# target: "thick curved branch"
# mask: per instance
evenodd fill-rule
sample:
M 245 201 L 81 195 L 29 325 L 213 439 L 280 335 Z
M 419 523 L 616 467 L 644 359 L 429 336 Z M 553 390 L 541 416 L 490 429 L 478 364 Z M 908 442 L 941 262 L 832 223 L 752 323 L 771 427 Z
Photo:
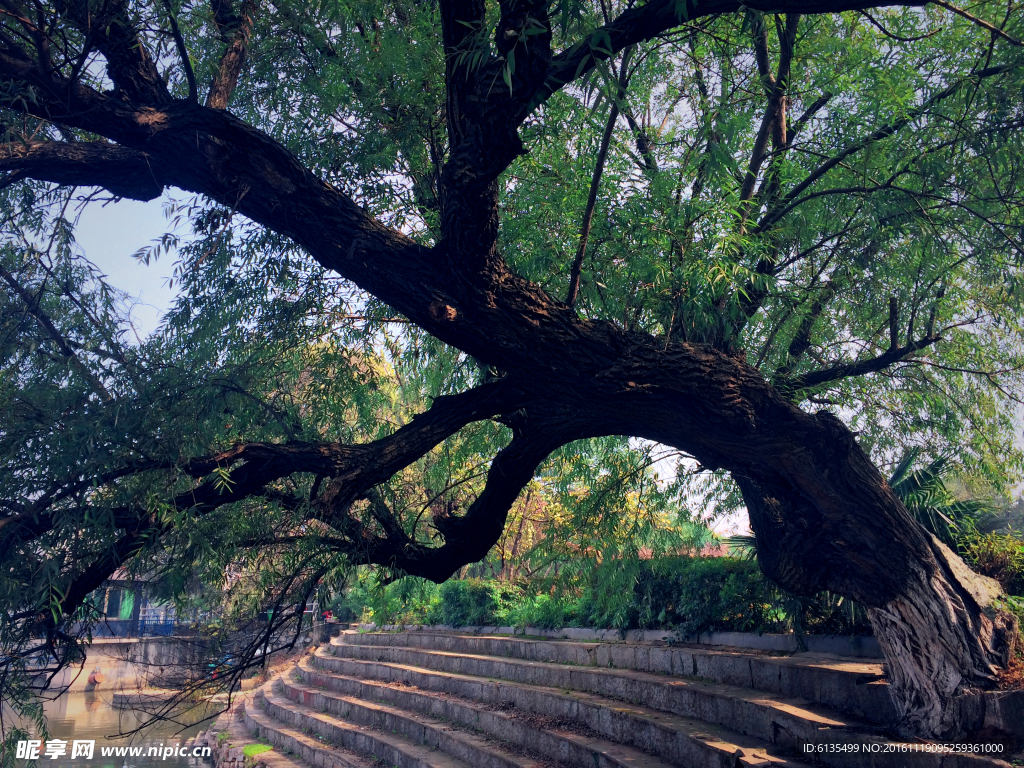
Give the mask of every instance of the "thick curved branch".
M 335 501 L 362 497 L 464 425 L 521 406 L 522 391 L 504 381 L 485 385 L 457 395 L 437 398 L 432 408 L 389 436 L 364 445 L 344 446 L 336 444 L 245 444 L 212 456 L 190 462 L 184 468 L 189 475 L 200 476 L 241 461 L 226 477 L 221 473 L 173 500 L 172 505 L 198 516 L 246 498 L 275 496 L 266 484 L 294 472 L 330 473 L 334 478 L 328 497 Z M 64 593 L 55 597 L 34 620 L 39 628 L 53 633 L 64 619 L 74 614 L 90 595 L 120 566 L 174 528 L 173 518 L 162 518 L 144 509 L 123 507 L 110 510 L 112 524 L 121 531 L 117 540 L 73 578 Z M 501 522 L 522 485 L 529 481 L 536 466 L 555 446 L 559 429 L 545 430 L 541 439 L 515 441 L 496 458 L 491 473 L 502 480 L 493 482 L 467 514 L 471 527 L 483 528 L 490 535 L 487 525 L 480 525 L 478 519 L 500 516 Z M 475 552 L 476 541 L 454 545 L 432 559 L 425 554 L 430 549 L 411 545 L 398 526 L 382 514 L 386 536 L 357 548 L 354 543 L 345 550 L 353 562 L 370 563 L 416 568 L 416 563 L 430 561 L 437 574 L 440 563 L 451 562 L 452 550 Z M 48 511 L 5 527 L 0 543 L 6 548 L 23 545 L 53 529 L 59 512 Z M 345 531 L 350 542 L 366 541 L 359 530 Z
M 484 489 L 464 515 L 457 517 L 434 517 L 434 525 L 444 538 L 444 544 L 439 547 L 430 547 L 399 538 L 380 539 L 370 545 L 364 555 L 369 563 L 383 565 L 439 583 L 449 579 L 461 566 L 481 560 L 502 535 L 509 511 L 523 489 L 533 478 L 538 466 L 552 451 L 572 439 L 563 428 L 539 430 L 515 437 L 512 442 L 497 454 L 492 462 Z
M 346 195 L 317 177 L 280 143 L 226 112 L 177 101 L 162 108 L 136 108 L 83 86 L 68 84 L 56 76 L 42 77 L 33 63 L 0 50 L 0 75 L 37 86 L 38 100 L 18 106 L 37 117 L 106 136 L 127 148 L 146 153 L 150 175 L 161 183 L 204 194 L 294 241 L 320 262 L 399 310 L 413 322 L 444 341 L 492 365 L 552 366 L 569 371 L 578 369 L 565 355 L 567 348 L 590 358 L 589 369 L 601 364 L 594 356 L 615 355 L 617 331 L 611 326 L 581 322 L 568 306 L 552 300 L 540 287 L 514 274 L 492 249 L 493 236 L 476 237 L 489 226 L 496 234 L 497 210 L 466 198 L 465 212 L 490 210 L 493 220 L 466 226 L 460 248 L 445 240 L 432 250 L 419 245 L 403 234 L 382 225 Z M 508 329 L 526 320 L 538 333 L 530 340 Z M 80 164 L 73 182 L 85 183 L 96 166 Z M 91 178 L 94 185 L 110 181 L 105 168 Z M 40 165 L 39 176 L 54 174 Z M 308 221 L 318 221 L 322 226 L 308 227 Z M 471 184 L 463 189 L 474 197 Z
M 512 408 L 521 394 L 500 382 L 445 399 L 414 422 L 388 438 L 361 446 L 249 444 L 190 464 L 187 469 L 195 474 L 244 457 L 244 463 L 230 473 L 230 480 L 215 478 L 174 499 L 174 505 L 200 515 L 227 504 L 260 495 L 266 482 L 294 471 L 309 471 L 310 463 L 341 470 L 317 504 L 321 518 L 342 532 L 344 539 L 333 544 L 354 563 L 382 565 L 441 582 L 465 564 L 482 559 L 501 535 L 509 510 L 544 458 L 566 442 L 591 435 L 579 422 L 565 419 L 563 411 L 532 419 L 492 461 L 484 490 L 462 517 L 435 519 L 435 525 L 446 541 L 439 547 L 430 547 L 410 540 L 374 488 L 466 422 L 484 414 Z M 72 614 L 117 568 L 172 529 L 174 525 L 143 510 L 113 509 L 114 523 L 125 531 L 111 547 L 75 577 L 60 604 L 63 617 Z M 351 502 L 360 497 L 368 498 L 384 535 L 367 538 L 361 525 L 347 514 Z M 48 611 L 39 620 L 48 627 L 56 627 L 59 618 Z M 517 421 L 530 418 L 528 412 L 518 411 Z
M 350 498 L 354 500 L 422 456 L 442 441 L 470 423 L 522 406 L 522 391 L 503 381 L 484 385 L 460 394 L 436 398 L 432 407 L 387 437 L 366 444 L 348 445 L 336 443 L 246 443 L 207 457 L 193 459 L 180 468 L 186 474 L 200 479 L 219 469 L 228 471 L 227 477 L 221 472 L 172 500 L 172 507 L 188 509 L 197 516 L 255 495 L 261 495 L 268 484 L 299 471 L 336 478 Z M 51 495 L 49 505 L 6 517 L 0 527 L 0 541 L 6 547 L 12 547 L 47 533 L 55 527 L 63 509 L 54 506 L 67 495 L 60 492 Z M 109 472 L 98 478 L 76 479 L 70 486 L 74 488 L 87 487 L 100 480 L 112 481 L 128 475 L 168 467 L 154 464 L 134 465 L 123 471 Z M 119 528 L 132 528 L 140 518 L 149 520 L 149 512 L 118 507 L 112 511 L 114 525 Z
M 63 185 L 104 187 L 116 196 L 143 201 L 153 200 L 161 194 L 164 186 L 156 177 L 150 156 L 143 152 L 104 142 L 81 142 L 69 143 L 53 141 L 10 143 L 0 146 L 0 169 L 19 171 L 23 176 Z

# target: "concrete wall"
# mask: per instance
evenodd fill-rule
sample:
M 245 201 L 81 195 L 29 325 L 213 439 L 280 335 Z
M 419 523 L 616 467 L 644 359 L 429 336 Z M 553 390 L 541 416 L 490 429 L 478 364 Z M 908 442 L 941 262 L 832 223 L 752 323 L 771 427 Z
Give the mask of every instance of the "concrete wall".
M 466 627 L 411 625 L 385 625 L 378 628 L 373 624 L 361 624 L 360 629 L 390 631 L 455 631 L 476 634 L 501 634 L 574 640 L 584 642 L 606 641 L 615 642 L 672 642 L 774 651 L 795 652 L 799 649 L 794 634 L 765 634 L 730 632 L 707 633 L 681 638 L 675 633 L 657 630 L 632 630 L 628 631 L 569 628 L 556 629 L 471 626 Z M 875 638 L 868 636 L 829 636 L 805 635 L 803 638 L 808 652 L 826 653 L 859 658 L 885 658 Z
M 136 691 L 145 687 L 172 688 L 179 686 L 183 678 L 191 675 L 200 668 L 205 651 L 205 638 L 169 636 L 165 637 L 125 638 L 95 637 L 87 648 L 85 665 L 64 670 L 56 676 L 50 687 L 56 690 L 67 685 L 69 691 Z M 326 642 L 329 637 L 342 629 L 341 625 L 318 624 L 303 631 L 298 639 L 296 647 L 301 648 L 313 642 Z M 98 684 L 88 682 L 93 671 L 101 672 L 105 680 Z
M 56 676 L 51 687 L 57 688 L 67 686 L 70 691 L 117 690 L 132 690 L 145 687 L 162 679 L 172 678 L 202 650 L 202 639 L 170 637 L 155 637 L 138 639 L 120 638 L 95 638 L 87 648 L 85 664 L 81 667 L 73 667 L 63 671 Z M 99 671 L 106 678 L 98 684 L 88 682 L 93 671 Z

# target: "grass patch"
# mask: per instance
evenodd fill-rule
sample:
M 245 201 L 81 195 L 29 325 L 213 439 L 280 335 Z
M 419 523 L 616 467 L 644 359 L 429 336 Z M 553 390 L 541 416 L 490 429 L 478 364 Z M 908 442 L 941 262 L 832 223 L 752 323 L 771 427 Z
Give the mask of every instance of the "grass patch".
M 247 745 L 243 749 L 243 755 L 248 758 L 273 750 L 273 747 L 268 745 L 256 743 Z

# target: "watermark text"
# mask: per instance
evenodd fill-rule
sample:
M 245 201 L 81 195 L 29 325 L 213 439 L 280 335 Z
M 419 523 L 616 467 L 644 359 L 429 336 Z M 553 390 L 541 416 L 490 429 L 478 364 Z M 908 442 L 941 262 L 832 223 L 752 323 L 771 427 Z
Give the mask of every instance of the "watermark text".
M 25 740 L 16 742 L 16 758 L 30 761 L 68 757 L 72 759 L 93 759 L 96 752 L 96 740 L 67 740 L 54 739 L 46 741 L 38 740 Z M 165 760 L 169 758 L 210 757 L 211 747 L 161 743 L 153 746 L 100 746 L 99 757 L 147 757 Z

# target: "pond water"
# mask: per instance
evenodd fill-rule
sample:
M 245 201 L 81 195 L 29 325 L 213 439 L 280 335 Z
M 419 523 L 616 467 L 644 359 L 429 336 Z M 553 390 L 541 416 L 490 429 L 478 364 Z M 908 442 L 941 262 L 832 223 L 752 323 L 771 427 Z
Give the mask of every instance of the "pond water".
M 201 722 L 204 710 L 195 710 L 186 714 L 181 721 L 195 723 L 184 730 L 179 723 L 159 722 L 132 736 L 119 735 L 137 727 L 148 719 L 147 714 L 115 709 L 111 704 L 109 692 L 73 692 L 47 703 L 44 707 L 52 740 L 67 741 L 66 754 L 52 758 L 45 755 L 44 743 L 36 768 L 200 768 L 210 768 L 210 761 L 206 759 L 169 753 L 170 748 L 183 745 L 185 741 L 211 726 L 212 721 Z M 92 758 L 71 757 L 74 740 L 95 741 Z M 221 707 L 205 710 L 214 715 Z M 149 755 L 151 748 L 159 754 Z

